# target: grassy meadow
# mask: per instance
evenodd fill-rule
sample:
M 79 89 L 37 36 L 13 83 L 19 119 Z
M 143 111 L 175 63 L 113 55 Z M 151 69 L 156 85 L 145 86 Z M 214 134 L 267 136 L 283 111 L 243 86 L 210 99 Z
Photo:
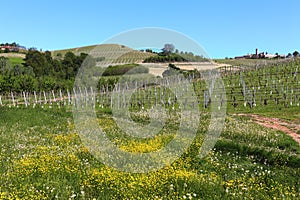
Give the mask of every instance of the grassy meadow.
M 171 165 L 157 171 L 144 174 L 134 174 L 117 171 L 104 165 L 95 159 L 82 144 L 72 121 L 72 113 L 62 108 L 58 109 L 54 108 L 1 108 L 0 129 L 1 139 L 0 162 L 1 177 L 0 184 L 0 199 L 295 199 L 299 198 L 299 183 L 300 170 L 299 145 L 284 133 L 264 128 L 243 118 L 231 115 L 227 116 L 224 130 L 214 149 L 204 159 L 198 156 L 203 139 L 203 133 L 207 130 L 210 119 L 208 113 L 202 113 L 201 121 L 196 139 L 187 152 Z M 111 116 L 103 110 L 98 110 L 99 125 L 110 133 L 119 147 L 131 151 L 145 152 L 150 150 L 154 150 L 164 143 L 168 133 L 156 135 L 153 142 L 131 141 L 121 135 Z
M 63 106 L 53 104 L 52 106 L 27 106 L 21 104 L 17 107 L 0 106 L 0 169 L 1 173 L 0 186 L 0 199 L 300 199 L 300 149 L 299 144 L 284 132 L 269 129 L 255 123 L 246 116 L 235 115 L 241 113 L 255 113 L 261 115 L 280 118 L 290 122 L 299 123 L 299 81 L 298 62 L 259 68 L 255 70 L 246 70 L 223 77 L 227 99 L 227 114 L 224 127 L 221 135 L 214 147 L 205 157 L 200 157 L 199 153 L 211 120 L 210 109 L 203 108 L 203 91 L 207 89 L 203 81 L 192 82 L 198 99 L 201 113 L 199 126 L 196 137 L 192 144 L 180 158 L 170 165 L 156 171 L 145 173 L 130 173 L 118 171 L 105 165 L 97 160 L 83 144 L 73 121 L 72 109 L 69 105 Z M 97 122 L 119 148 L 131 152 L 138 152 L 145 153 L 158 150 L 163 147 L 176 135 L 177 125 L 171 121 L 156 135 L 151 139 L 144 140 L 127 136 L 119 129 L 109 108 L 96 106 Z M 136 123 L 144 123 L 137 109 L 131 109 L 137 119 Z M 135 99 L 143 96 L 141 91 Z M 162 93 L 158 88 L 157 92 Z
M 11 57 L 10 56 L 9 61 L 13 67 L 14 65 L 15 67 L 15 65 L 24 63 L 24 62 L 23 58 L 17 57 Z

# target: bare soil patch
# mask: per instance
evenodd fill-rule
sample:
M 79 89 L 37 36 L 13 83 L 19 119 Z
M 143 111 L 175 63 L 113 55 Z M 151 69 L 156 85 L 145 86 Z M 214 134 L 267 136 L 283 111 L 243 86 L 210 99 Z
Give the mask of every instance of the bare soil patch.
M 23 58 L 24 59 L 26 55 L 21 53 L 0 53 L 0 57 L 3 57 L 1 56 L 9 58 L 12 57 L 16 57 Z
M 183 70 L 192 70 L 196 69 L 199 71 L 216 69 L 217 68 L 225 66 L 224 64 L 219 64 L 211 62 L 173 62 L 176 66 Z M 169 63 L 137 63 L 144 66 L 145 66 L 149 68 L 149 73 L 152 74 L 156 76 L 162 76 L 162 74 L 166 69 L 167 71 Z
M 300 128 L 300 124 L 286 122 L 281 119 L 277 118 L 270 118 L 254 114 L 238 114 L 238 116 L 248 116 L 252 118 L 256 123 L 268 128 L 274 129 L 275 130 L 279 130 L 284 132 L 290 136 L 300 145 L 300 136 L 299 132 Z

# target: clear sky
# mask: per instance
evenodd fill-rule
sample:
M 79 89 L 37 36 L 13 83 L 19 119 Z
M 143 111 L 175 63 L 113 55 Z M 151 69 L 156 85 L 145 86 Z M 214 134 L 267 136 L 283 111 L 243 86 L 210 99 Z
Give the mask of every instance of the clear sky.
M 0 33 L 0 42 L 16 42 L 27 47 L 35 47 L 45 50 L 52 50 L 97 44 L 121 32 L 137 28 L 148 27 L 158 27 L 176 30 L 192 38 L 207 51 L 208 55 L 212 58 L 232 57 L 249 53 L 254 53 L 255 48 L 272 53 L 291 53 L 296 50 L 300 51 L 300 0 L 294 0 L 279 1 L 275 0 L 244 0 L 192 0 L 150 0 L 146 1 L 140 0 L 87 0 L 83 1 L 69 0 L 14 0 L 8 1 L 4 0 L 0 2 L 1 13 L 0 22 L 1 26 Z

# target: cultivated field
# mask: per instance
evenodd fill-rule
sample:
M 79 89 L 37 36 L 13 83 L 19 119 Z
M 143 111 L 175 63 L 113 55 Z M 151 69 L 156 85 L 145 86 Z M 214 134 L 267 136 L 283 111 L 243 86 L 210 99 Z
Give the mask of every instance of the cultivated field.
M 134 63 L 139 62 L 143 60 L 148 57 L 155 55 L 151 53 L 137 51 L 123 45 L 113 44 L 102 44 L 100 45 L 95 45 L 77 48 L 68 49 L 62 50 L 52 51 L 52 56 L 55 58 L 63 58 L 66 53 L 68 52 L 72 52 L 77 55 L 81 53 L 86 53 L 94 57 L 105 57 L 105 63 L 114 64 L 116 65 L 119 64 Z
M 182 70 L 187 70 L 187 71 L 196 69 L 199 71 L 203 71 L 215 69 L 226 66 L 231 66 L 227 64 L 223 64 L 212 62 L 182 62 L 178 63 L 174 62 L 173 64 L 174 64 Z M 149 68 L 149 73 L 155 76 L 160 76 L 162 77 L 163 72 L 168 69 L 168 67 L 169 63 L 138 63 L 141 65 L 145 66 Z
M 18 58 L 23 59 L 25 58 L 25 54 L 19 53 L 0 53 L 0 57 L 14 58 Z

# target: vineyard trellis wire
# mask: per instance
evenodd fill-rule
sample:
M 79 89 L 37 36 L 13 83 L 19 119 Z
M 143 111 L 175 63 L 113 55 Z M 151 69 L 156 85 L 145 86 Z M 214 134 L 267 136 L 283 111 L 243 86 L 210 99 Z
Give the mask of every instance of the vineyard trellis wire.
M 172 92 L 167 90 L 170 84 L 170 77 L 164 78 L 156 78 L 153 80 L 148 80 L 118 83 L 113 86 L 106 84 L 101 85 L 96 88 L 74 88 L 69 90 L 33 91 L 13 92 L 13 91 L 0 94 L 0 106 L 19 107 L 33 107 L 72 106 L 79 98 L 82 101 L 94 101 L 94 107 L 105 108 L 111 108 L 115 106 L 121 107 L 128 106 L 139 108 L 150 108 L 159 104 L 165 107 L 175 108 L 181 106 L 176 103 L 179 94 L 183 95 L 186 91 L 176 91 Z M 224 96 L 227 95 L 226 103 L 230 106 L 235 107 L 248 107 L 252 108 L 258 106 L 272 106 L 279 107 L 300 106 L 300 88 L 299 67 L 297 63 L 292 62 L 268 66 L 255 66 L 255 71 L 253 67 L 242 67 L 232 66 L 219 68 L 219 73 L 223 74 L 222 78 L 224 82 L 226 90 L 226 94 L 222 91 L 217 91 L 221 95 L 218 101 L 224 104 Z M 193 74 L 187 77 L 189 82 L 193 84 L 194 89 L 197 96 L 197 103 L 200 108 L 208 108 L 211 101 L 211 92 L 213 84 L 208 87 L 202 76 L 200 81 Z M 130 98 L 126 94 L 130 84 L 135 84 L 135 88 L 137 88 Z M 175 77 L 176 81 L 172 84 L 180 84 L 180 77 Z M 212 76 L 208 75 L 207 78 L 212 80 Z M 111 98 L 115 96 L 115 103 Z M 183 103 L 183 106 L 188 103 Z

